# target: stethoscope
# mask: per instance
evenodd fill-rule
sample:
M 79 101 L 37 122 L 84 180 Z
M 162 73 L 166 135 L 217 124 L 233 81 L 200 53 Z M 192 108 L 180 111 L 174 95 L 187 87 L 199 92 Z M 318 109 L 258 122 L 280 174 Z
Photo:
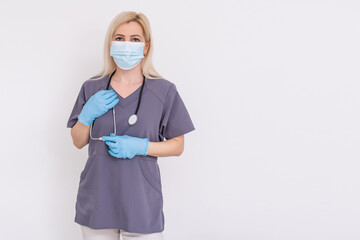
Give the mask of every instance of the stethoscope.
M 143 88 L 145 84 L 145 76 L 143 76 L 143 80 L 141 88 L 137 106 L 135 113 L 130 116 L 128 120 L 129 125 L 134 125 L 137 121 L 138 117 L 137 116 L 138 111 L 141 101 L 142 96 Z M 113 117 L 114 131 L 114 135 L 116 135 L 116 122 L 115 111 L 114 107 L 112 108 L 113 112 Z M 101 137 L 99 138 L 93 138 L 92 135 L 92 129 L 96 119 L 95 119 L 91 125 L 90 132 L 90 136 L 92 140 L 100 140 L 104 141 Z M 112 76 L 113 76 L 116 71 L 116 69 L 111 75 L 108 81 L 106 90 L 109 90 L 109 88 Z

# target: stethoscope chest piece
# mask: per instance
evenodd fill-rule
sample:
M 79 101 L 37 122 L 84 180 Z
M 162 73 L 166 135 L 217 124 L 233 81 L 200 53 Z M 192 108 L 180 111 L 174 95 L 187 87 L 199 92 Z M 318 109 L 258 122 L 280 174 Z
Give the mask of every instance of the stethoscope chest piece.
M 137 116 L 138 115 L 134 114 L 130 116 L 128 120 L 128 122 L 130 125 L 134 125 L 137 121 Z

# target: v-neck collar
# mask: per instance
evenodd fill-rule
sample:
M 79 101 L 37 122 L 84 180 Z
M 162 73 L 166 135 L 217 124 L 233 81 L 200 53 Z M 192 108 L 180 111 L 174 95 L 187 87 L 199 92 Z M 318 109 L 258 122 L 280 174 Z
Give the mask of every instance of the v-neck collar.
M 140 92 L 142 85 L 141 85 L 129 95 L 128 96 L 124 98 L 119 94 L 116 91 L 111 85 L 110 83 L 109 85 L 109 90 L 113 90 L 117 95 L 119 99 L 119 103 L 116 105 L 120 105 L 121 107 L 125 107 L 134 101 L 139 99 Z M 110 75 L 109 77 L 109 74 L 106 78 L 105 85 L 105 90 L 108 83 Z M 145 78 L 145 83 L 147 80 L 145 76 Z M 146 85 L 146 83 L 144 86 L 145 89 Z M 144 92 L 144 89 L 143 90 Z

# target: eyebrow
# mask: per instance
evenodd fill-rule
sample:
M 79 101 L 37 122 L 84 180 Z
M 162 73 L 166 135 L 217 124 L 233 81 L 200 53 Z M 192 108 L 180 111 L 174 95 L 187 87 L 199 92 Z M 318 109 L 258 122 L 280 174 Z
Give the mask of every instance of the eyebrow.
M 141 36 L 137 34 L 133 35 L 132 35 L 129 37 L 138 36 L 141 38 Z M 121 34 L 115 34 L 114 36 L 120 35 L 118 36 L 124 36 L 125 38 L 125 35 Z

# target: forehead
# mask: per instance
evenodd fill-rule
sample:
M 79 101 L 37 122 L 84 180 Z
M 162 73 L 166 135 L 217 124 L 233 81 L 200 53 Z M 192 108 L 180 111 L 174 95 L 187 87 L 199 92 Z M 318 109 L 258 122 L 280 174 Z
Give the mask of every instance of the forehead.
M 118 26 L 114 34 L 122 34 L 126 36 L 128 35 L 139 34 L 141 37 L 143 32 L 141 25 L 138 23 L 134 21 L 128 23 L 124 23 Z

